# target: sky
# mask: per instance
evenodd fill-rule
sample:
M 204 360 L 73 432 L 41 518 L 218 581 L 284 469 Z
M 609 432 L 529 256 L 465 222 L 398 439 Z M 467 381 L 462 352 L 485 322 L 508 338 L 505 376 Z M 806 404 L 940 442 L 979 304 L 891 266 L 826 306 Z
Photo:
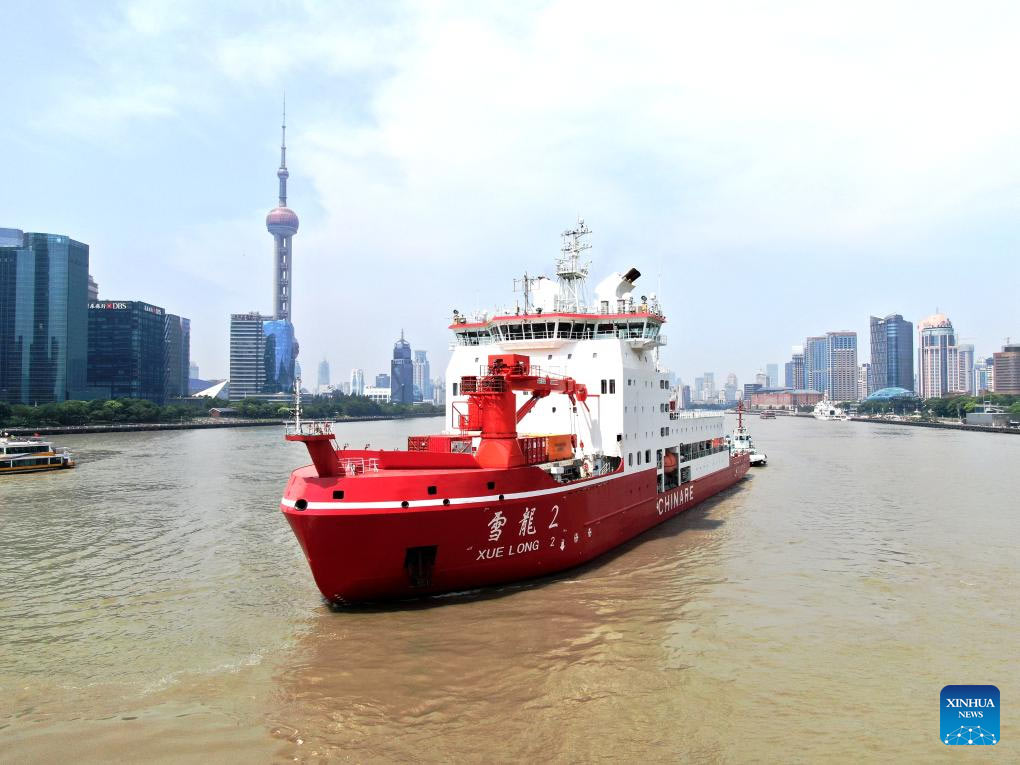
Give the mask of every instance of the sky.
M 512 303 L 514 277 L 552 271 L 561 232 L 583 216 L 592 231 L 592 282 L 635 265 L 644 275 L 638 288 L 659 293 L 668 319 L 662 360 L 688 382 L 705 370 L 747 381 L 768 362 L 782 364 L 806 336 L 845 329 L 859 332 L 859 361 L 868 360 L 868 316 L 898 313 L 915 322 L 939 309 L 983 358 L 1020 333 L 1020 105 L 1014 80 L 1020 68 L 1020 6 L 1015 3 L 780 2 L 252 3 L 132 0 L 105 4 L 11 2 L 4 5 L 1 143 L 5 148 L 5 182 L 0 185 L 0 226 L 66 234 L 90 245 L 90 268 L 105 299 L 145 300 L 192 319 L 191 351 L 204 379 L 228 376 L 229 313 L 272 309 L 272 241 L 263 220 L 276 201 L 282 100 L 287 93 L 289 202 L 302 221 L 294 242 L 294 320 L 307 381 L 325 356 L 337 382 L 360 366 L 368 379 L 384 370 L 402 328 L 414 349 L 427 349 L 437 377 L 448 359 L 450 313 Z

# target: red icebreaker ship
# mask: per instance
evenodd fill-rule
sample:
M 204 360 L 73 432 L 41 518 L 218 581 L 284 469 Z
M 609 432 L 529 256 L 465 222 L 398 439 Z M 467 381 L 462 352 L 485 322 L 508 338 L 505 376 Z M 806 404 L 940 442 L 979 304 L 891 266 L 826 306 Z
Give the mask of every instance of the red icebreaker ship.
M 588 231 L 582 222 L 566 232 L 554 279 L 542 277 L 521 279 L 523 300 L 511 309 L 467 317 L 455 311 L 452 325 L 455 343 L 447 374 L 447 432 L 409 438 L 407 451 L 338 449 L 329 422 L 295 421 L 285 438 L 306 444 L 313 463 L 293 471 L 280 505 L 305 554 L 318 587 L 329 601 L 347 603 L 421 596 L 531 578 L 567 569 L 592 559 L 739 481 L 748 470 L 748 454 L 730 452 L 721 414 L 680 411 L 658 356 L 665 319 L 655 295 L 633 297 L 638 270 L 612 275 L 596 286 L 592 303 L 587 294 L 588 264 L 581 261 Z

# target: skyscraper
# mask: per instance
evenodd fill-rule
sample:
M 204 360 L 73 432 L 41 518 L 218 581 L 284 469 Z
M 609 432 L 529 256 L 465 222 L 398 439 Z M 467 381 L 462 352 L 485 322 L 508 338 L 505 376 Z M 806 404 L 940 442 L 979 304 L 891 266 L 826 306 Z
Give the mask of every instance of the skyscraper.
M 328 388 L 330 384 L 330 365 L 325 357 L 318 365 L 317 384 L 320 393 Z
M 350 391 L 350 395 L 359 396 L 365 396 L 365 382 L 363 369 L 356 368 L 351 370 Z
M 992 357 L 986 357 L 982 362 L 975 364 L 974 373 L 974 388 L 976 393 L 980 394 L 984 392 L 989 392 L 994 390 L 994 356 Z
M 871 363 L 863 363 L 859 365 L 858 386 L 858 399 L 864 400 L 873 392 L 872 387 Z
M 411 404 L 414 400 L 413 366 L 411 346 L 406 341 L 402 329 L 400 339 L 395 342 L 391 361 L 390 384 L 391 395 L 390 399 L 392 403 L 400 403 Z
M 828 339 L 824 336 L 806 337 L 804 348 L 804 376 L 806 389 L 824 393 L 828 390 Z
M 766 372 L 768 379 L 768 387 L 773 388 L 778 388 L 780 383 L 779 381 L 778 364 L 773 363 L 769 364 L 766 364 Z
M 827 387 L 825 391 L 830 401 L 854 401 L 858 399 L 857 333 L 852 331 L 836 331 L 826 333 L 828 348 L 827 354 L 828 358 Z
M 266 345 L 263 327 L 264 317 L 256 311 L 243 314 L 232 314 L 230 329 L 230 368 L 229 388 L 231 400 L 238 400 L 262 392 L 265 386 L 266 376 Z
M 899 387 L 909 390 L 913 389 L 913 325 L 898 314 L 892 314 L 882 318 L 870 316 L 871 378 L 870 387 L 875 391 L 889 387 Z
M 378 373 L 375 378 L 375 387 L 382 388 L 390 388 L 390 375 L 385 373 Z
M 166 399 L 181 397 L 189 396 L 190 352 L 190 320 L 173 314 L 165 314 L 165 395 Z
M 24 233 L 15 229 L 0 229 L 0 401 L 26 404 L 57 402 L 86 396 L 88 313 L 88 279 L 89 247 L 62 234 Z
M 968 394 L 974 394 L 974 344 L 958 344 L 958 372 L 959 390 Z
M 960 390 L 958 349 L 954 327 L 944 314 L 933 314 L 918 324 L 918 394 L 923 398 L 938 398 L 949 392 Z
M 413 372 L 414 397 L 417 402 L 431 400 L 432 396 L 430 373 L 430 365 L 427 356 L 427 351 L 420 350 L 414 351 Z
M 1020 344 L 1013 343 L 1004 345 L 1002 351 L 993 354 L 994 376 L 993 382 L 994 392 L 1015 395 L 1020 395 Z
M 804 348 L 801 346 L 793 346 L 791 358 L 792 382 L 790 386 L 796 390 L 802 390 L 807 388 L 805 376 L 805 359 Z
M 144 399 L 163 405 L 167 396 L 168 369 L 167 334 L 169 323 L 163 308 L 140 301 L 107 300 L 88 303 L 88 368 L 87 377 L 91 398 L 129 398 Z M 175 337 L 175 353 L 180 354 L 180 334 Z M 180 376 L 175 381 L 174 395 L 179 395 Z M 178 356 L 175 363 L 178 368 L 181 360 Z

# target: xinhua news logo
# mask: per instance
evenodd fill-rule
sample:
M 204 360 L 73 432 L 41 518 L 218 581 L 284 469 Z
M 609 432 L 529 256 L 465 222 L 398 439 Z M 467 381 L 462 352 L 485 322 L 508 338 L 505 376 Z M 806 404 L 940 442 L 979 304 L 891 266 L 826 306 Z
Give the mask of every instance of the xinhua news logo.
M 994 685 L 947 685 L 942 690 L 940 696 L 940 738 L 944 744 L 966 746 L 993 745 L 998 743 L 1000 735 L 1000 690 Z

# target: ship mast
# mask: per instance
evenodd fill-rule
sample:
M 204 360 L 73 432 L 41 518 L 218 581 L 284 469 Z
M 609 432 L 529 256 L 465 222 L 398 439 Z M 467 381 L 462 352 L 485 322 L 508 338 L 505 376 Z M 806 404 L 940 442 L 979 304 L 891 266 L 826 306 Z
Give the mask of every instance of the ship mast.
M 561 254 L 557 259 L 556 273 L 559 281 L 559 295 L 556 301 L 556 310 L 563 312 L 582 312 L 587 304 L 587 297 L 585 293 L 586 282 L 591 262 L 581 260 L 582 253 L 591 248 L 591 243 L 585 239 L 591 232 L 579 216 L 576 227 L 562 232 Z

